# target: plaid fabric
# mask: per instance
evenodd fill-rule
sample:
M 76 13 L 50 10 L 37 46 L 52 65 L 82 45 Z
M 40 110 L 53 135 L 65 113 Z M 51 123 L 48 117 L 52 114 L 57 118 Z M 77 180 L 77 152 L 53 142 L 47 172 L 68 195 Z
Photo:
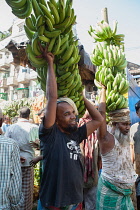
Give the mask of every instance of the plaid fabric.
M 33 200 L 33 194 L 34 178 L 34 168 L 32 167 L 22 167 L 22 191 L 24 195 L 24 203 L 21 207 L 20 210 L 32 210 Z
M 23 202 L 22 185 L 21 172 L 20 157 L 20 153 L 19 148 L 16 142 L 12 139 L 7 138 L 2 135 L 0 135 L 0 210 L 20 210 L 20 207 Z
M 43 208 L 43 210 L 82 210 L 82 203 L 79 204 L 71 205 L 65 207 L 61 207 L 57 208 L 58 207 L 54 207 L 50 206 L 52 207 Z
M 96 205 L 96 210 L 134 210 L 134 207 L 130 196 L 132 192 L 132 190 L 130 189 L 124 189 L 117 187 L 106 180 L 101 177 L 103 176 L 100 176 L 98 184 L 97 196 Z
M 94 178 L 94 166 L 93 168 L 94 159 L 93 155 L 94 149 L 94 144 L 96 143 L 97 139 L 96 132 L 94 132 L 90 135 L 89 135 L 87 139 L 83 140 L 81 144 L 80 145 L 81 150 L 84 157 L 84 182 L 87 183 L 88 181 L 88 177 L 90 176 Z M 91 122 L 91 118 L 89 117 L 83 118 L 85 117 L 81 118 L 80 119 L 78 126 L 80 127 L 85 124 L 89 122 L 90 120 Z

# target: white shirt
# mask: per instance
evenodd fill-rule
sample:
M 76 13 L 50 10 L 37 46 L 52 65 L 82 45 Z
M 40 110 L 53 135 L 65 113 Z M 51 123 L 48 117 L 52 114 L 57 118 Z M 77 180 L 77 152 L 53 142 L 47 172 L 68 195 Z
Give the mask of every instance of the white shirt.
M 9 137 L 13 139 L 18 143 L 20 150 L 20 156 L 24 157 L 26 159 L 24 163 L 21 164 L 22 167 L 30 166 L 29 162 L 33 159 L 34 153 L 34 149 L 31 147 L 30 142 L 30 141 L 34 141 L 39 138 L 39 134 L 38 131 L 39 127 L 36 125 L 29 122 L 29 120 L 23 118 L 19 118 L 21 119 L 18 119 L 18 122 L 10 126 L 7 130 L 5 134 L 5 136 Z
M 120 144 L 116 138 L 115 139 L 115 145 L 113 149 L 109 152 L 103 155 L 101 155 L 102 157 L 102 175 L 114 183 L 131 184 L 133 184 L 136 180 L 137 175 L 136 175 L 133 164 L 132 165 L 130 151 L 130 146 L 128 142 L 128 144 L 124 146 Z

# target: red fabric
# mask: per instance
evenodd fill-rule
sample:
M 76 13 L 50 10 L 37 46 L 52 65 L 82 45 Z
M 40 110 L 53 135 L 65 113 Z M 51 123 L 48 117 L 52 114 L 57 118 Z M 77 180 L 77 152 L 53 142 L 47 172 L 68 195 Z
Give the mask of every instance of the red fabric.
M 88 177 L 90 174 L 93 178 L 94 177 L 93 162 L 93 146 L 96 142 L 97 141 L 96 132 L 92 133 L 92 134 L 88 136 L 88 138 L 82 141 L 81 145 L 84 155 L 84 182 L 87 182 L 88 181 Z M 88 117 L 84 118 L 84 117 L 80 119 L 79 123 L 79 127 L 80 127 L 86 123 L 92 120 Z

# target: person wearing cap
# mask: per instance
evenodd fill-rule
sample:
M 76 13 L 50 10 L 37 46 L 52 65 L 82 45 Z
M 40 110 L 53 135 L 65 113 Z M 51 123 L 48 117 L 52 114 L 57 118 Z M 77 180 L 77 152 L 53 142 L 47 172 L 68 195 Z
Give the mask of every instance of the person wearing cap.
M 30 110 L 28 107 L 24 107 L 19 110 L 20 114 L 17 123 L 11 125 L 7 130 L 5 134 L 6 138 L 7 137 L 13 138 L 18 144 L 20 149 L 21 171 L 22 169 L 22 191 L 24 195 L 24 202 L 20 209 L 21 210 L 30 210 L 32 209 L 33 201 L 33 196 L 34 176 L 34 169 L 35 168 L 31 167 L 30 163 L 33 158 L 35 154 L 34 149 L 32 146 L 32 141 L 37 141 L 35 140 L 39 138 L 38 133 L 39 135 L 38 131 L 39 127 L 36 125 L 29 122 Z
M 106 118 L 106 92 L 105 87 L 102 87 L 99 107 L 99 111 L 102 115 L 104 117 L 104 121 L 101 126 L 97 130 L 97 138 L 99 142 L 100 149 L 102 161 L 102 171 L 98 183 L 97 197 L 96 204 L 96 210 L 107 209 L 114 210 L 118 209 L 119 210 L 127 209 L 125 210 L 135 210 L 131 199 L 132 189 L 134 185 L 136 178 L 136 174 L 131 160 L 130 149 L 130 139 L 129 135 L 130 127 L 130 120 L 129 111 L 127 108 L 114 111 L 109 113 L 110 119 L 112 123 L 112 129 L 110 133 L 107 131 Z
M 138 176 L 136 182 L 136 192 L 137 206 L 137 210 L 140 210 L 140 124 L 138 121 L 137 123 L 133 124 L 130 129 L 130 139 L 132 143 L 132 145 L 134 149 L 134 153 L 133 160 L 136 173 Z M 137 116 L 140 118 L 140 100 L 135 104 L 135 108 Z
M 20 210 L 23 203 L 24 199 L 22 191 L 22 178 L 20 162 L 20 152 L 19 147 L 16 141 L 3 135 L 0 135 L 0 209 L 13 210 Z M 3 118 L 2 114 L 2 110 L 0 108 L 0 127 L 2 124 Z
M 85 105 L 91 116 L 92 120 L 86 124 L 79 128 L 78 127 L 77 118 L 78 112 L 75 104 L 70 98 L 64 97 L 57 99 L 57 86 L 55 74 L 53 65 L 54 59 L 54 55 L 49 52 L 44 52 L 44 56 L 47 61 L 48 67 L 46 85 L 47 83 L 46 90 L 47 103 L 45 111 L 45 115 L 41 125 L 39 129 L 39 139 L 41 140 L 43 147 L 43 167 L 44 171 L 42 177 L 41 187 L 40 192 L 40 200 L 44 210 L 51 209 L 67 209 L 71 210 L 80 209 L 77 205 L 83 201 L 83 171 L 82 164 L 80 159 L 81 155 L 81 152 L 79 144 L 98 127 L 102 123 L 103 119 L 99 112 L 95 109 L 93 105 L 84 97 Z

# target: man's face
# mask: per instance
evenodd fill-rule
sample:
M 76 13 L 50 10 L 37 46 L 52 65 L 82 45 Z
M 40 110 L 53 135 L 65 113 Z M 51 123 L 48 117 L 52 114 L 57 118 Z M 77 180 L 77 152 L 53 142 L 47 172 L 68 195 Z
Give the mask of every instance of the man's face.
M 130 139 L 129 137 L 130 123 L 128 122 L 122 122 L 124 123 L 120 122 L 122 123 L 117 123 L 115 128 L 114 135 L 121 145 L 125 145 L 129 143 Z
M 62 103 L 57 104 L 56 121 L 57 124 L 61 131 L 68 133 L 71 133 L 76 131 L 78 126 L 77 125 L 76 117 L 75 112 L 72 106 L 65 102 L 60 102 Z
M 128 134 L 130 129 L 130 124 L 131 126 L 130 122 L 121 122 L 117 123 L 117 124 L 120 131 L 123 135 L 127 135 Z
M 44 112 L 40 114 L 39 117 L 39 123 L 40 125 L 42 121 L 44 116 Z
M 140 107 L 137 112 L 136 112 L 139 118 L 140 118 Z

